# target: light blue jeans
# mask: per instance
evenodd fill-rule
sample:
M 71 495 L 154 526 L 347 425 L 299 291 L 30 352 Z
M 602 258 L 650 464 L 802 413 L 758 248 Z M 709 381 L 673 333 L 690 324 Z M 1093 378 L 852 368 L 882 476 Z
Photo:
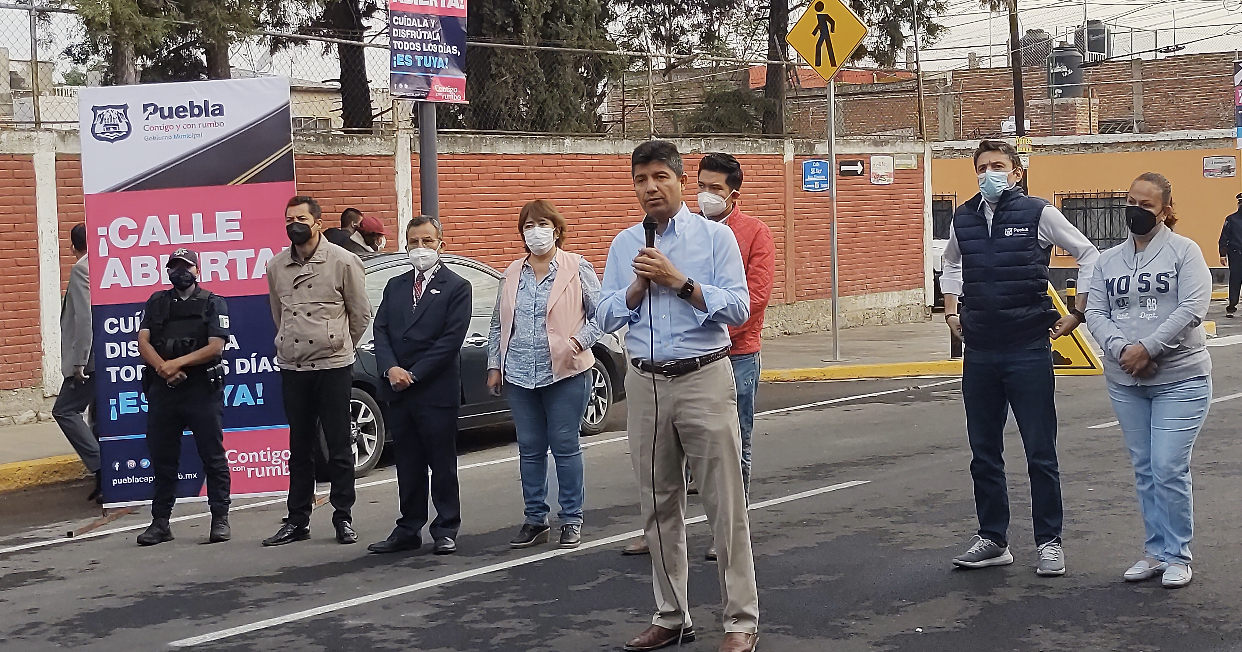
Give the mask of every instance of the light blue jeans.
M 731 355 L 730 360 L 734 371 L 740 429 L 742 473 L 745 493 L 749 497 L 752 453 L 752 435 L 755 407 L 755 401 L 760 373 L 760 354 L 756 352 L 751 354 Z
M 514 421 L 520 458 L 520 473 L 526 523 L 537 525 L 548 524 L 549 507 L 546 501 L 548 490 L 547 457 L 550 449 L 555 461 L 558 485 L 559 517 L 561 524 L 582 524 L 585 496 L 583 459 L 579 439 L 580 426 L 589 395 L 587 374 L 583 373 L 537 389 L 525 389 L 506 382 L 505 392 Z
M 1212 393 L 1212 382 L 1210 376 L 1201 376 L 1173 383 L 1149 386 L 1127 386 L 1108 383 L 1109 393 L 1134 466 L 1137 494 L 1146 532 L 1145 552 L 1151 557 L 1164 562 L 1188 564 L 1193 560 L 1190 549 L 1193 533 L 1192 479 L 1190 467 L 1193 445 L 1209 411 Z

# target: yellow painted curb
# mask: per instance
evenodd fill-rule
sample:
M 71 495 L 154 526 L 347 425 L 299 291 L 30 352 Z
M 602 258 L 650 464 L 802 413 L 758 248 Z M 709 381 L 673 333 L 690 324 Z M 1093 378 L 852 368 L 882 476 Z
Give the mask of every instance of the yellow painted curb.
M 1216 321 L 1203 321 L 1203 326 L 1207 335 L 1212 336 L 1216 336 L 1217 334 Z
M 787 382 L 876 378 L 893 378 L 923 376 L 943 376 L 962 375 L 962 360 L 941 360 L 936 361 L 840 365 L 829 367 L 771 370 L 761 372 L 761 380 L 769 382 Z
M 1211 294 L 1211 300 L 1228 300 L 1228 291 L 1213 291 Z
M 0 493 L 24 489 L 36 486 L 76 480 L 86 477 L 89 473 L 76 455 L 67 455 L 12 463 L 0 464 Z

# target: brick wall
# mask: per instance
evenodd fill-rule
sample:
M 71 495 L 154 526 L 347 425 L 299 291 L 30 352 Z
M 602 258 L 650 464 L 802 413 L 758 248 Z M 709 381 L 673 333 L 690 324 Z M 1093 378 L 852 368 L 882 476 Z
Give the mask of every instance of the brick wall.
M 609 245 L 616 233 L 642 219 L 629 174 L 629 155 L 601 154 L 442 154 L 439 163 L 441 212 L 445 225 L 448 250 L 502 268 L 523 253 L 515 222 L 522 205 L 535 198 L 550 199 L 566 217 L 570 232 L 567 249 L 586 255 L 602 275 Z M 866 176 L 843 180 L 841 191 L 840 232 L 842 296 L 922 288 L 923 253 L 922 170 L 899 170 L 893 186 L 871 186 Z M 801 158 L 787 166 L 780 154 L 738 155 L 745 171 L 741 203 L 743 211 L 768 223 L 777 244 L 773 305 L 830 297 L 830 207 L 827 193 L 806 193 L 801 190 Z M 31 156 L 0 156 L 0 333 L 0 390 L 38 386 L 41 377 L 34 174 Z M 398 242 L 394 160 L 391 155 L 299 154 L 296 160 L 298 191 L 320 199 L 327 225 L 335 225 L 342 209 L 352 206 L 381 219 L 389 229 L 389 250 L 396 250 Z M 66 285 L 73 260 L 68 248 L 70 228 L 85 220 L 79 158 L 76 154 L 60 154 L 56 161 L 62 288 Z M 792 211 L 796 246 L 796 291 L 786 287 L 786 211 Z M 700 155 L 685 155 L 689 179 L 684 200 L 695 209 L 695 177 Z M 413 156 L 414 209 L 419 209 L 417 155 Z M 842 158 L 869 158 L 843 154 Z
M 39 385 L 41 379 L 38 270 L 38 245 L 35 228 L 35 196 L 33 160 L 30 156 L 0 155 L 0 262 L 0 334 L 0 389 L 14 389 Z

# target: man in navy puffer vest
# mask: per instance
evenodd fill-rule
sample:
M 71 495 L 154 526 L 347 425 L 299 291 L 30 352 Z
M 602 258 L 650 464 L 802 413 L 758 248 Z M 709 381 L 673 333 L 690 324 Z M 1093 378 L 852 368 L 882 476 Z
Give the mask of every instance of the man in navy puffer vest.
M 1047 293 L 1051 246 L 1056 245 L 1073 255 L 1079 264 L 1079 287 L 1088 287 L 1099 252 L 1057 209 L 1042 199 L 1027 197 L 1019 183 L 1025 171 L 1013 146 L 999 141 L 983 141 L 973 155 L 981 192 L 956 210 L 949 242 L 946 247 L 941 285 L 945 295 L 946 320 L 951 330 L 964 340 L 963 391 L 969 442 L 974 456 L 970 466 L 980 527 L 967 551 L 952 561 L 961 568 L 980 568 L 1013 563 L 1007 538 L 1010 513 L 1003 459 L 1003 432 L 1008 412 L 1011 408 L 1021 432 L 1031 484 L 1035 543 L 1039 559 L 1036 570 L 1040 576 L 1063 576 L 1065 564 L 1061 540 L 1063 517 L 1056 447 L 1057 430 L 1051 339 L 1067 335 L 1086 320 L 1074 305 L 1069 315 L 1059 318 Z M 1085 305 L 1087 294 L 1081 294 L 1077 305 Z

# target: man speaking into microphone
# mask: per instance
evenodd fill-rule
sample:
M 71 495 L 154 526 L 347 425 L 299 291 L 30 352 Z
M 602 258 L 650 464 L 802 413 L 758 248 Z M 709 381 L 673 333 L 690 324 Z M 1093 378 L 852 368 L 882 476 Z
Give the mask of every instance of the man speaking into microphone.
M 647 218 L 617 235 L 610 247 L 598 311 L 603 329 L 612 333 L 627 325 L 626 344 L 633 368 L 626 378 L 630 455 L 639 485 L 645 536 L 651 551 L 657 612 L 652 625 L 624 646 L 629 651 L 653 650 L 692 640 L 695 635 L 687 605 L 686 484 L 684 469 L 687 460 L 696 477 L 717 548 L 725 633 L 720 652 L 751 652 L 757 643 L 758 599 L 740 457 L 740 439 L 728 326 L 741 326 L 749 317 L 749 300 L 744 269 L 738 245 L 729 227 L 690 212 L 681 199 L 687 182 L 679 152 L 671 142 L 649 141 L 636 148 L 632 156 L 632 174 L 636 195 Z

